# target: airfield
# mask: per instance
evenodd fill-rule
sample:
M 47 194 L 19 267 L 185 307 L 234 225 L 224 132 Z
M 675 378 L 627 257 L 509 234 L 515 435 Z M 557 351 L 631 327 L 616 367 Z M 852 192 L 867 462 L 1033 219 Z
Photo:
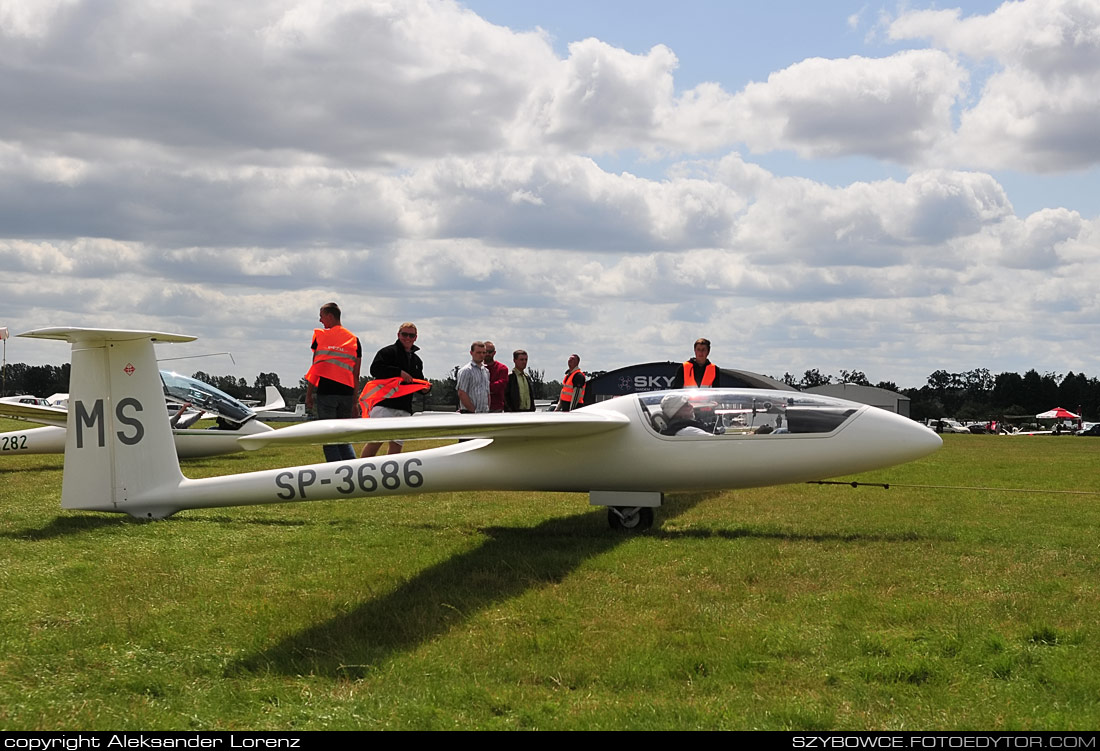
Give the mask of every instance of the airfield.
M 941 451 L 912 463 L 847 479 L 891 483 L 891 488 L 801 485 L 671 497 L 648 532 L 626 535 L 608 529 L 605 510 L 589 507 L 584 494 L 474 492 L 188 511 L 161 523 L 59 508 L 62 456 L 0 457 L 0 578 L 4 592 L 0 633 L 0 727 L 10 730 L 127 729 L 905 729 L 1093 729 L 1100 726 L 1100 628 L 1096 617 L 1100 580 L 1100 438 L 945 435 Z M 193 478 L 320 461 L 320 447 L 292 447 L 185 462 L 183 472 Z M 27 425 L 0 419 L 0 431 Z M 1002 492 L 990 488 L 1072 492 Z M 963 486 L 980 490 L 904 486 Z

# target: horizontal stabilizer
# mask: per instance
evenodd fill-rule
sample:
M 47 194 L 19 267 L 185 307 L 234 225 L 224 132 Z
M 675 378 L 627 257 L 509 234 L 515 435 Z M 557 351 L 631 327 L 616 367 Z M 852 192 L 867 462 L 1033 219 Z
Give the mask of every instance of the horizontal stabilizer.
M 423 413 L 413 417 L 344 419 L 313 421 L 258 435 L 242 437 L 239 442 L 244 448 L 252 450 L 275 444 L 307 444 L 425 438 L 491 438 L 495 439 L 562 438 L 585 436 L 622 428 L 630 424 L 630 418 L 620 413 L 584 410 L 575 412 L 467 414 L 447 413 Z
M 67 408 L 0 401 L 0 417 L 6 417 L 24 420 L 41 424 L 62 427 L 66 427 L 67 417 Z
M 66 341 L 71 343 L 112 341 L 116 342 L 149 339 L 155 342 L 188 342 L 196 340 L 194 336 L 152 331 L 113 329 L 58 327 L 37 329 L 19 334 L 20 337 Z

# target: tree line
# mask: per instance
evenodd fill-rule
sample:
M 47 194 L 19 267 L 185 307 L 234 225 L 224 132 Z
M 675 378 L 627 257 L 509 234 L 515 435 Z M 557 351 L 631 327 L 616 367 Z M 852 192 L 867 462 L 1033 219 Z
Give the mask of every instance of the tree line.
M 1040 375 L 1034 368 L 1023 374 L 1004 372 L 995 375 L 983 367 L 957 373 L 938 370 L 929 375 L 925 386 L 901 389 L 892 381 L 870 382 L 860 370 L 841 370 L 834 376 L 811 368 L 799 379 L 786 372 L 779 380 L 788 385 L 801 389 L 833 383 L 848 383 L 877 387 L 903 394 L 910 399 L 910 416 L 915 419 L 950 417 L 970 421 L 1032 416 L 1058 405 L 1094 418 L 1100 413 L 1100 379 L 1070 372 L 1064 375 L 1050 372 Z M 12 363 L 3 368 L 2 396 L 25 394 L 44 396 L 69 392 L 70 364 L 40 366 Z M 283 385 L 277 373 L 261 373 L 250 383 L 243 378 L 227 375 L 219 376 L 197 370 L 192 376 L 238 399 L 263 401 L 266 386 L 278 386 L 287 404 L 292 405 L 304 398 L 306 383 L 303 379 L 292 385 Z M 449 409 L 457 404 L 456 380 L 459 366 L 455 366 L 446 379 L 430 379 L 433 387 L 428 395 L 417 395 L 419 409 Z M 544 370 L 530 369 L 536 399 L 554 399 L 560 391 L 561 381 L 545 381 Z
M 1051 372 L 1040 375 L 1034 368 L 1022 375 L 1012 372 L 1003 372 L 995 375 L 984 367 L 956 373 L 939 369 L 928 376 L 926 384 L 921 387 L 899 389 L 894 382 L 884 381 L 872 384 L 860 370 L 841 370 L 839 379 L 822 373 L 816 369 L 805 371 L 803 377 L 797 380 L 787 372 L 781 380 L 787 384 L 801 389 L 833 383 L 850 383 L 881 388 L 902 394 L 910 398 L 910 417 L 922 421 L 929 418 L 953 417 L 963 421 L 985 421 L 994 419 L 1031 417 L 1059 405 L 1083 416 L 1096 417 L 1100 412 L 1100 379 L 1070 372 L 1063 375 Z
M 45 397 L 69 391 L 70 364 L 33 366 L 13 362 L 4 368 L 0 396 L 19 395 L 32 395 Z M 266 386 L 278 387 L 287 405 L 293 405 L 304 399 L 307 383 L 303 378 L 293 385 L 284 385 L 277 373 L 261 372 L 250 384 L 246 379 L 230 375 L 217 375 L 197 370 L 191 377 L 208 384 L 239 400 L 264 401 Z M 428 395 L 418 394 L 413 397 L 419 410 L 455 408 L 458 402 L 456 385 L 459 366 L 455 366 L 446 379 L 430 379 L 433 387 Z M 531 369 L 527 371 L 532 380 L 534 399 L 555 399 L 561 389 L 560 381 L 545 381 L 543 370 Z M 369 375 L 360 379 L 360 389 L 369 379 Z

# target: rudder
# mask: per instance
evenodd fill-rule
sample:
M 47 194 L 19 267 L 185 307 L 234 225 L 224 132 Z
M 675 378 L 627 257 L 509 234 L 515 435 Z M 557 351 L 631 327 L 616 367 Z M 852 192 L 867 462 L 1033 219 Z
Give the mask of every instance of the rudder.
M 164 394 L 153 345 L 153 341 L 192 341 L 194 337 L 154 332 L 93 329 L 42 329 L 21 335 L 38 338 L 61 339 L 72 342 L 72 359 L 61 507 L 69 509 L 125 512 L 140 518 L 161 518 L 175 511 L 172 502 L 183 479 L 165 406 Z

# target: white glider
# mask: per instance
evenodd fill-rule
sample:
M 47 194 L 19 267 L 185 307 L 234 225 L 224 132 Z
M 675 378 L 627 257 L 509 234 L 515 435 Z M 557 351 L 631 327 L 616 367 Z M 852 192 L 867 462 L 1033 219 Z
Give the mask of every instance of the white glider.
M 923 457 L 941 446 L 940 438 L 925 426 L 878 408 L 817 395 L 748 389 L 700 389 L 684 391 L 711 432 L 687 436 L 667 435 L 660 403 L 665 391 L 628 395 L 569 412 L 471 415 L 426 415 L 404 418 L 319 421 L 238 439 L 249 448 L 282 443 L 321 443 L 425 437 L 457 437 L 471 440 L 395 456 L 341 461 L 201 479 L 183 477 L 172 443 L 152 343 L 191 340 L 179 335 L 154 332 L 89 329 L 41 329 L 21 335 L 72 342 L 72 370 L 62 503 L 63 508 L 119 512 L 156 520 L 186 509 L 481 489 L 588 492 L 592 505 L 608 506 L 611 526 L 641 529 L 650 525 L 664 493 L 762 486 L 821 479 L 885 467 Z
M 190 404 L 174 423 L 172 431 L 177 452 L 180 458 L 197 458 L 229 454 L 244 450 L 237 438 L 271 432 L 272 428 L 258 420 L 255 411 L 210 385 L 189 377 L 167 371 L 159 371 L 170 411 L 177 411 Z M 62 454 L 65 450 L 68 408 L 6 401 L 0 401 L 0 416 L 33 422 L 47 426 L 0 433 L 0 456 L 30 454 Z M 268 386 L 266 390 L 267 404 L 276 410 L 286 406 L 276 387 Z M 207 429 L 191 429 L 191 425 L 203 417 L 220 418 L 217 426 Z

